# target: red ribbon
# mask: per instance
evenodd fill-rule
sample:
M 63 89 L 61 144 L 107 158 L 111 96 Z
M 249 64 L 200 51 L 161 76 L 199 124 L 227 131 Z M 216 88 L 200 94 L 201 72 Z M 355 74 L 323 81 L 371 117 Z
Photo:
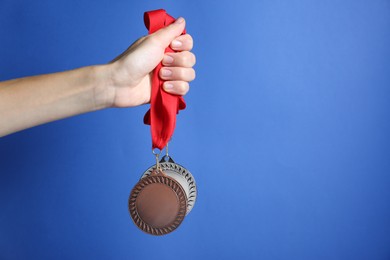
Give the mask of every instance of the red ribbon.
M 153 72 L 152 81 L 151 102 L 150 110 L 144 115 L 144 123 L 150 125 L 152 138 L 152 147 L 153 149 L 157 148 L 161 150 L 165 147 L 173 134 L 176 123 L 176 115 L 181 110 L 185 109 L 186 105 L 183 97 L 167 93 L 163 89 L 163 85 L 164 81 L 158 76 L 163 63 L 159 63 Z M 174 22 L 175 20 L 172 16 L 168 15 L 165 10 L 161 9 L 157 10 L 151 11 L 144 13 L 144 20 L 146 28 L 149 30 L 149 35 L 164 27 Z M 175 52 L 169 46 L 165 49 L 165 53 L 170 52 Z M 183 34 L 186 33 L 184 29 Z

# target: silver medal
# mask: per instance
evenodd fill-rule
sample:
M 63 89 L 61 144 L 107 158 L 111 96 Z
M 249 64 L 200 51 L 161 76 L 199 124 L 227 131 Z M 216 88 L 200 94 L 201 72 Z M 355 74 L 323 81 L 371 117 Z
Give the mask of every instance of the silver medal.
M 187 209 L 186 216 L 191 211 L 195 204 L 197 196 L 197 189 L 195 180 L 193 176 L 189 170 L 182 166 L 174 162 L 170 156 L 166 155 L 162 157 L 160 163 L 159 161 L 159 166 L 164 173 L 178 182 L 184 190 L 186 194 L 187 198 Z M 141 179 L 151 175 L 150 174 L 156 169 L 156 166 L 152 166 L 148 169 L 147 169 L 141 177 Z

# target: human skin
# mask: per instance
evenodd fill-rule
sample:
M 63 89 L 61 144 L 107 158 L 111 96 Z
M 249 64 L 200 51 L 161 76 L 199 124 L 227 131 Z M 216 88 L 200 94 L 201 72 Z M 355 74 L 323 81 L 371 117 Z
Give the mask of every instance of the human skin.
M 132 107 L 142 105 L 150 102 L 151 86 L 151 77 L 153 69 L 162 61 L 163 66 L 159 73 L 160 77 L 165 81 L 163 87 L 166 92 L 178 95 L 185 95 L 189 89 L 189 82 L 195 79 L 195 72 L 192 68 L 195 64 L 195 56 L 191 51 L 193 44 L 193 39 L 189 34 L 181 35 L 185 27 L 185 22 L 184 18 L 179 18 L 172 24 L 150 35 L 140 38 L 123 53 L 108 64 L 89 66 L 68 71 L 51 74 L 28 77 L 0 82 L 0 137 L 31 127 L 64 118 L 84 113 L 112 107 Z M 164 50 L 168 46 L 178 52 L 164 54 Z

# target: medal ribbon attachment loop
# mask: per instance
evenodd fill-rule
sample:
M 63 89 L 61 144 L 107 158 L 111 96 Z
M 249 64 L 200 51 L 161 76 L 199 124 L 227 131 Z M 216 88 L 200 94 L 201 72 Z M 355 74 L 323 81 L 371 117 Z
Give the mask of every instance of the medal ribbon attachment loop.
M 150 125 L 152 138 L 152 149 L 157 148 L 161 150 L 165 147 L 173 134 L 176 123 L 176 115 L 181 110 L 185 109 L 186 105 L 183 97 L 181 96 L 170 94 L 163 90 L 163 85 L 164 81 L 159 77 L 159 72 L 162 66 L 161 61 L 153 71 L 152 78 L 152 86 L 150 108 L 144 117 L 144 123 Z M 164 27 L 167 26 L 176 20 L 162 9 L 151 11 L 144 13 L 144 23 L 150 34 L 151 34 Z M 176 52 L 168 46 L 165 50 L 165 53 L 170 52 Z M 183 34 L 186 33 L 184 29 Z

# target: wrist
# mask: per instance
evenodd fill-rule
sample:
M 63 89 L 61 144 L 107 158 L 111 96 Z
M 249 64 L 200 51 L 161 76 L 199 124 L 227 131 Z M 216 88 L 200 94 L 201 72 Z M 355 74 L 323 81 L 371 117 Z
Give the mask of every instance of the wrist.
M 113 107 L 115 96 L 115 88 L 112 80 L 111 64 L 106 64 L 104 65 L 99 65 L 91 66 L 91 74 L 93 90 L 93 97 L 95 106 L 95 110 Z

